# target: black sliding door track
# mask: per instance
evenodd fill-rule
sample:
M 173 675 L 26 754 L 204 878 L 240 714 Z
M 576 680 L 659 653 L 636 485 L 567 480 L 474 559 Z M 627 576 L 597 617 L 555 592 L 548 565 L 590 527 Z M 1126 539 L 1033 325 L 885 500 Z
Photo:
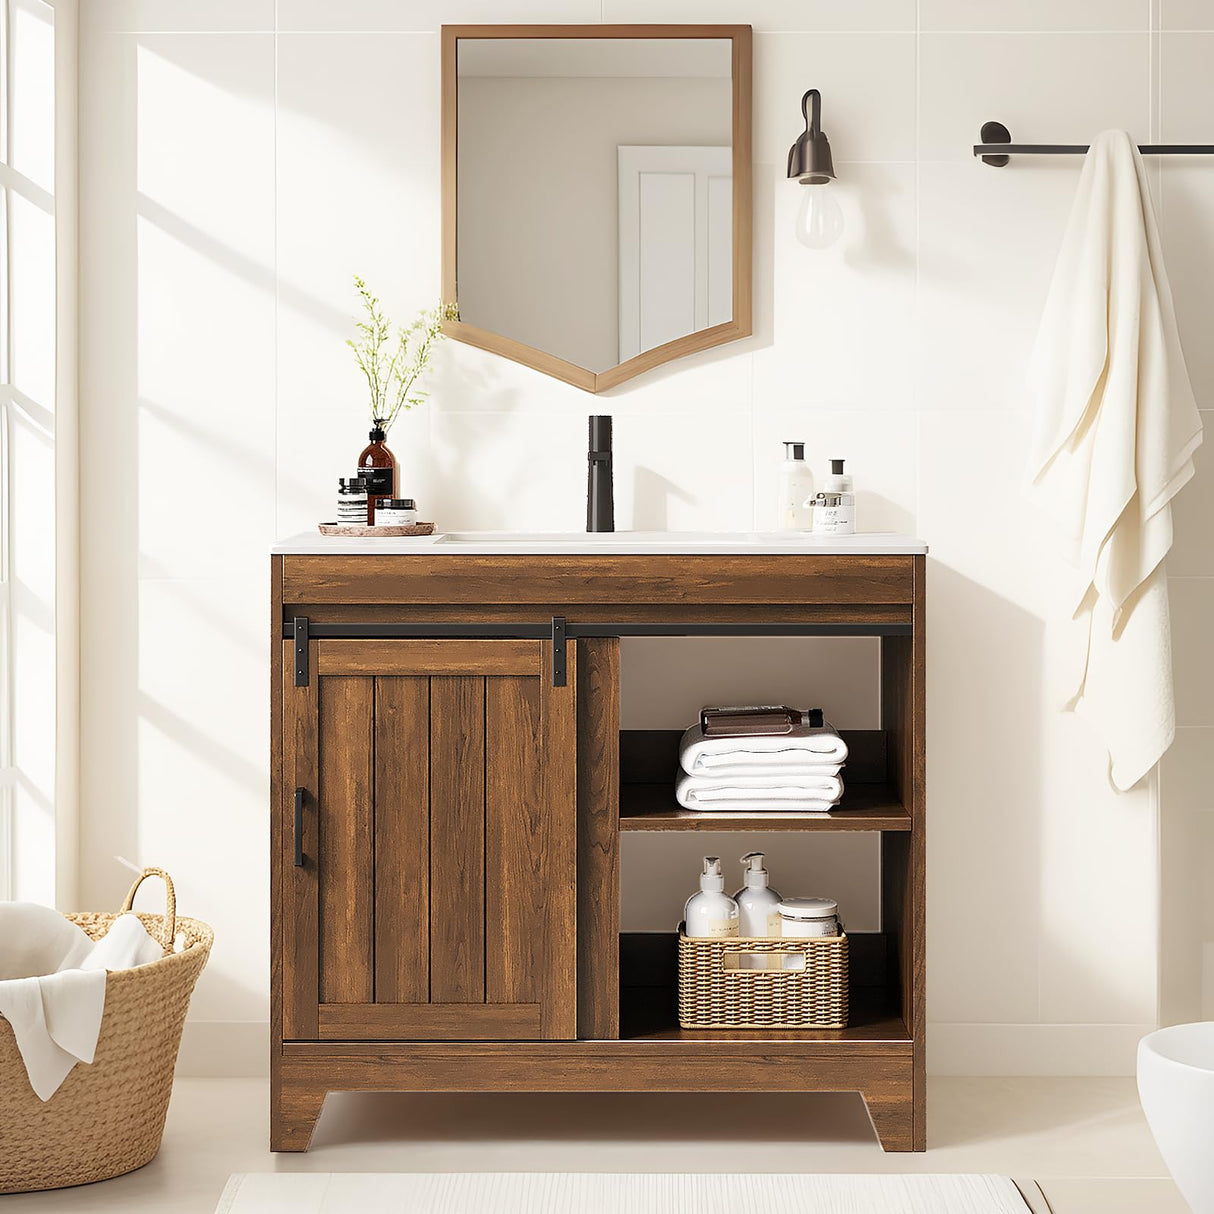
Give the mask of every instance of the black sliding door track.
M 723 636 L 727 637 L 802 636 L 840 637 L 865 636 L 910 636 L 913 626 L 907 623 L 701 622 L 677 623 L 655 623 L 565 622 L 564 631 L 567 638 L 591 637 L 666 636 Z M 551 622 L 492 623 L 460 622 L 316 622 L 308 620 L 307 635 L 312 639 L 392 639 L 427 638 L 550 639 L 554 630 Z M 283 639 L 293 639 L 297 634 L 295 625 L 289 621 L 283 624 Z
M 566 642 L 579 637 L 673 636 L 771 637 L 778 636 L 855 637 L 867 636 L 906 636 L 912 634 L 912 625 L 896 623 L 808 623 L 800 622 L 576 623 L 556 615 L 546 622 L 319 622 L 300 616 L 283 623 L 283 639 L 294 641 L 294 684 L 301 687 L 309 685 L 309 641 L 315 639 L 422 639 L 429 638 L 526 639 L 549 640 L 552 645 L 552 685 L 566 686 Z

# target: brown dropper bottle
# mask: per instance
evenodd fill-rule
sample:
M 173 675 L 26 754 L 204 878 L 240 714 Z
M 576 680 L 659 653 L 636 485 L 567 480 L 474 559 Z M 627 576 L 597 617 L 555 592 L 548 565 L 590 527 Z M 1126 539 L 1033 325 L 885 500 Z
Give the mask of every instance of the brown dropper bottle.
M 369 437 L 371 441 L 361 454 L 358 463 L 358 472 L 367 482 L 367 526 L 374 526 L 376 506 L 380 498 L 396 498 L 396 458 L 385 445 L 386 435 L 381 419 L 375 419 Z

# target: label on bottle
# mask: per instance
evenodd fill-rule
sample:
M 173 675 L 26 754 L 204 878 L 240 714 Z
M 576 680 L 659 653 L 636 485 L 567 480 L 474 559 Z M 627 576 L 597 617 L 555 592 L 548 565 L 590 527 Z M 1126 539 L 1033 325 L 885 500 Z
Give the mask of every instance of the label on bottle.
M 783 921 L 778 909 L 770 912 L 767 917 L 766 936 L 770 938 L 780 938 L 783 933 Z
M 818 534 L 837 535 L 854 534 L 855 529 L 854 508 L 854 496 L 850 494 L 842 494 L 839 505 L 830 505 L 818 504 L 814 509 L 813 532 Z
M 397 508 L 382 507 L 376 510 L 376 525 L 389 526 L 408 526 L 415 525 L 417 521 L 416 511 Z
M 367 483 L 367 492 L 369 497 L 375 499 L 394 496 L 393 475 L 393 468 L 362 467 L 359 473 Z
M 695 938 L 717 939 L 739 937 L 739 919 L 705 919 L 695 924 Z

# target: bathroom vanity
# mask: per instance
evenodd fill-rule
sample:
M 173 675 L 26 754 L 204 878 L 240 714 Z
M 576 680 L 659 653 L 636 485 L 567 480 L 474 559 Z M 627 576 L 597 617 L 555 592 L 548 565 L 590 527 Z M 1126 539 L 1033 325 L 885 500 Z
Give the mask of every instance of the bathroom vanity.
M 857 1091 L 886 1150 L 925 1149 L 924 758 L 924 551 L 920 542 L 899 536 L 501 535 L 489 533 L 413 540 L 298 538 L 276 546 L 272 560 L 272 1150 L 304 1151 L 328 1091 Z M 882 930 L 852 936 L 851 1017 L 846 1030 L 794 1031 L 682 1031 L 675 1012 L 674 932 L 622 937 L 618 923 L 621 831 L 879 831 Z M 880 639 L 881 729 L 853 735 L 844 803 L 829 815 L 696 814 L 678 808 L 673 791 L 677 732 L 620 730 L 620 639 L 639 635 L 873 636 Z

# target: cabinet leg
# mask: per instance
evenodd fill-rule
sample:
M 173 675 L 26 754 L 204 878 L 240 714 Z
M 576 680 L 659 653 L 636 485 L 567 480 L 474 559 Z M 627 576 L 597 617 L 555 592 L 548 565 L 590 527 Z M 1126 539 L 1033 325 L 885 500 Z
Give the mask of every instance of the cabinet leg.
M 271 1085 L 270 1136 L 270 1150 L 276 1152 L 304 1152 L 308 1148 L 325 1099 L 326 1091 L 288 1084 L 276 1079 Z
M 864 1094 L 867 1110 L 883 1150 L 887 1152 L 921 1151 L 926 1149 L 926 1136 L 924 1130 L 916 1128 L 913 1094 L 909 1091 L 903 1094 L 891 1095 L 884 1093 L 877 1095 Z

